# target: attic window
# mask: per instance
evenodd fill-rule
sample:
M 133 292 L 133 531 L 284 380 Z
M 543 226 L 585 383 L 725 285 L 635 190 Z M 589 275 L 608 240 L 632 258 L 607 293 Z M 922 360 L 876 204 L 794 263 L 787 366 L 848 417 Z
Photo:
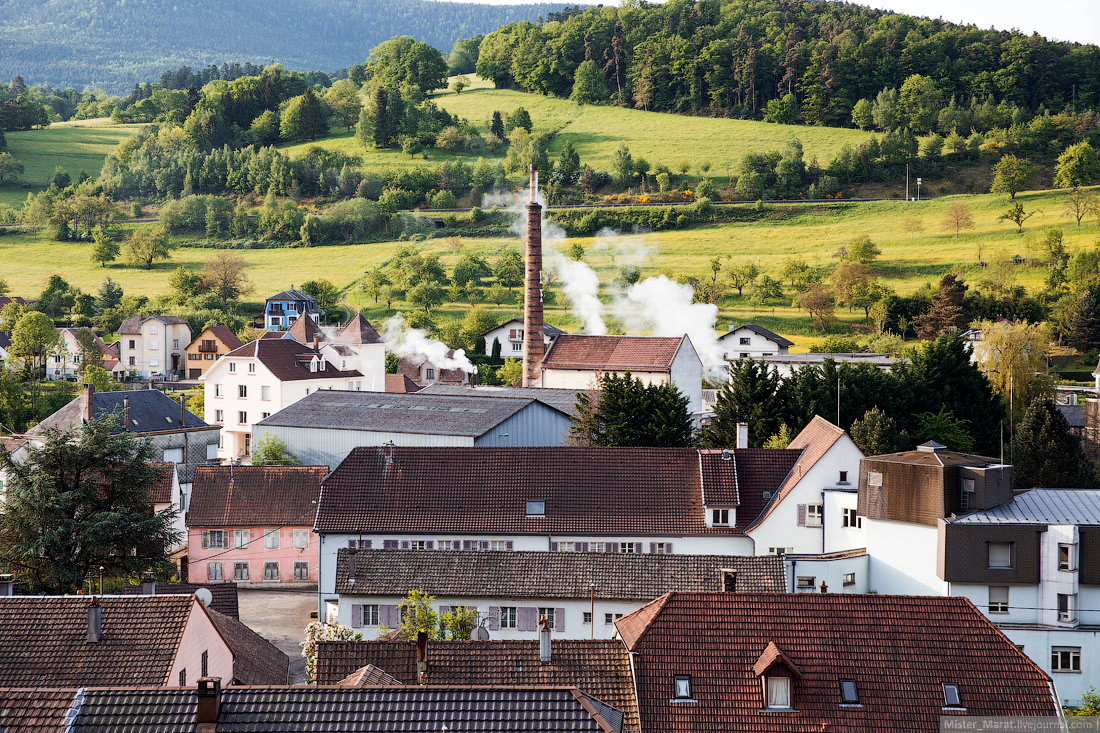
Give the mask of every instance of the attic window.
M 842 702 L 846 704 L 858 704 L 859 702 L 856 682 L 853 680 L 840 680 Z
M 766 708 L 773 709 L 791 709 L 791 704 L 790 685 L 791 679 L 788 677 L 771 676 L 765 678 L 764 682 L 766 698 Z
M 674 699 L 681 700 L 688 700 L 692 699 L 691 683 L 691 679 L 689 675 L 676 675 L 674 678 Z
M 961 707 L 960 695 L 957 683 L 943 683 L 944 698 L 946 707 Z
M 526 515 L 530 517 L 541 517 L 545 516 L 545 501 L 526 501 Z

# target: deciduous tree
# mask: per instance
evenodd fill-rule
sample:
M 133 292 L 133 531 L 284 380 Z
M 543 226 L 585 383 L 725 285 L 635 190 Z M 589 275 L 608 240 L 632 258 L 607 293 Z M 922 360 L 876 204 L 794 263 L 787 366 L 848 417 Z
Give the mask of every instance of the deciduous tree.
M 1022 233 L 1022 226 L 1025 221 L 1035 215 L 1036 211 L 1026 212 L 1021 202 L 1015 202 L 1008 207 L 997 219 L 1014 222 L 1018 227 L 1018 233 Z
M 1082 186 L 1088 186 L 1100 179 L 1100 162 L 1097 158 L 1097 152 L 1088 141 L 1083 141 L 1067 148 L 1057 159 L 1053 181 L 1055 186 L 1061 188 L 1070 188 Z
M 1002 157 L 1000 161 L 992 167 L 993 177 L 991 185 L 991 193 L 1006 193 L 1010 200 L 1014 200 L 1016 193 L 1026 188 L 1035 176 L 1034 166 L 1027 160 L 1010 154 Z
M 795 299 L 798 307 L 806 309 L 819 330 L 826 331 L 829 324 L 836 321 L 834 296 L 826 288 L 819 283 L 815 283 L 799 294 Z
M 145 269 L 151 270 L 156 260 L 164 260 L 171 259 L 171 252 L 175 247 L 166 227 L 162 225 L 152 228 L 143 228 L 135 230 L 127 242 L 126 252 L 128 261 L 132 264 L 139 265 Z
M 252 292 L 254 288 L 246 273 L 247 263 L 241 256 L 225 251 L 220 251 L 204 264 L 201 274 L 203 286 L 218 297 L 222 303 L 223 307 L 227 307 L 232 302 Z M 305 284 L 302 291 L 305 292 Z
M 958 238 L 960 230 L 965 229 L 970 229 L 974 227 L 974 220 L 969 208 L 966 204 L 959 202 L 955 202 L 948 207 L 941 223 L 943 228 L 947 230 L 954 230 L 955 238 Z
M 120 253 L 120 244 L 107 234 L 101 233 L 96 233 L 93 238 L 93 245 L 91 253 L 91 261 L 100 263 L 103 268 L 107 263 L 112 262 L 117 259 Z
M 886 414 L 876 406 L 864 413 L 863 417 L 853 423 L 850 432 L 853 441 L 866 456 L 884 455 L 913 448 L 911 442 L 905 432 L 899 432 L 894 418 Z

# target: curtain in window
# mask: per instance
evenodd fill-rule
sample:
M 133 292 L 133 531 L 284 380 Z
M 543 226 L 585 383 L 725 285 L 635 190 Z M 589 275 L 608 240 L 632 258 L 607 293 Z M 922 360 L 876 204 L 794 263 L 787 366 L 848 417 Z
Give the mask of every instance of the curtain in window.
M 767 681 L 768 707 L 781 708 L 790 708 L 789 682 L 789 678 L 781 677 L 769 677 Z

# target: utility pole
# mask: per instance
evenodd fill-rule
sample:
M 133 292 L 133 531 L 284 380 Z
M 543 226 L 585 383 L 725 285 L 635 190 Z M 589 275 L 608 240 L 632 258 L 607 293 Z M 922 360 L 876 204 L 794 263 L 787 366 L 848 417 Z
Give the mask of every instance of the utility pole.
M 909 165 L 907 162 L 906 167 L 906 193 L 905 197 L 907 202 L 909 201 Z

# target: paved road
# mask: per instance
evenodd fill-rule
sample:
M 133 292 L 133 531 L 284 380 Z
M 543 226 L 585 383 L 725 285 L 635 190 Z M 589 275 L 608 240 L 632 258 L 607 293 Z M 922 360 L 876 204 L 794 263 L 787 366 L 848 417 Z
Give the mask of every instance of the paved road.
M 239 614 L 241 622 L 272 643 L 290 657 L 291 684 L 305 684 L 305 660 L 301 654 L 300 642 L 304 639 L 305 629 L 311 621 L 310 614 L 317 609 L 317 591 L 304 590 L 296 591 L 263 590 L 239 588 Z

